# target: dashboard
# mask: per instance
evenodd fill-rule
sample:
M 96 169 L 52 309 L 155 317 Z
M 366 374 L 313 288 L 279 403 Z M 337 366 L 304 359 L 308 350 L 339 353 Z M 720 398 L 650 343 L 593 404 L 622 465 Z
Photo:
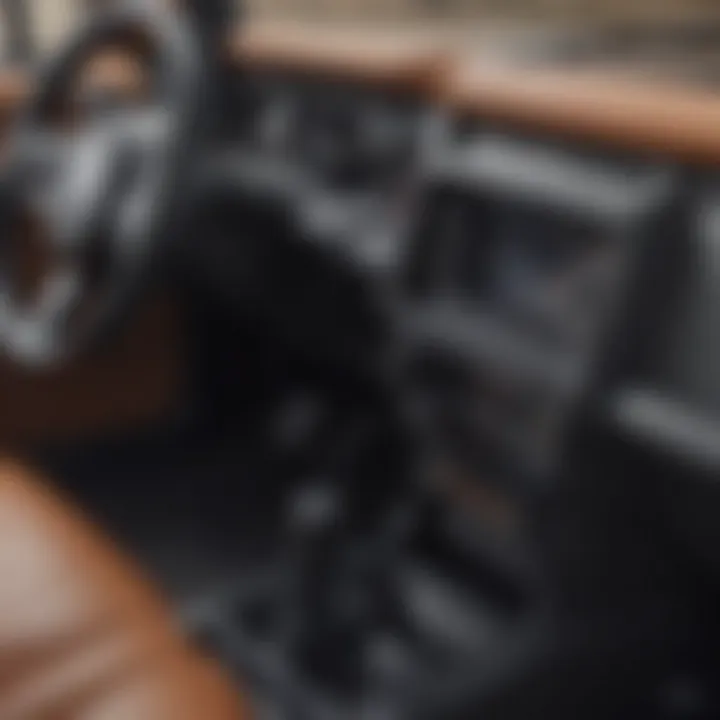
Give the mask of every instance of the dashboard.
M 500 465 L 520 456 L 531 460 L 522 475 L 547 476 L 580 405 L 624 379 L 643 386 L 665 382 L 671 393 L 701 398 L 707 416 L 705 388 L 717 386 L 710 362 L 698 366 L 713 322 L 696 308 L 711 302 L 712 266 L 692 260 L 693 253 L 711 253 L 712 223 L 692 223 L 692 217 L 711 217 L 717 201 L 712 168 L 720 163 L 720 101 L 705 91 L 568 68 L 534 69 L 509 62 L 493 63 L 438 35 L 251 26 L 228 40 L 223 80 L 223 110 L 208 162 L 243 183 L 280 200 L 315 244 L 369 277 L 394 299 L 396 321 L 417 344 L 420 382 L 451 387 L 448 375 L 455 378 L 458 394 L 479 398 L 465 418 L 452 414 L 453 398 L 436 398 L 436 417 L 450 415 L 451 434 L 462 441 L 468 454 L 486 457 L 488 444 L 502 448 Z M 16 72 L 0 81 L 0 109 L 7 118 L 21 100 L 26 80 Z M 100 84 L 126 82 L 120 65 L 110 63 L 100 70 Z M 657 369 L 648 357 L 665 342 L 675 352 L 655 355 Z M 638 414 L 609 412 L 628 422 L 640 423 Z M 697 291 L 665 308 L 683 288 Z
M 706 90 L 659 81 L 641 82 L 615 68 L 610 72 L 483 61 L 461 48 L 415 43 L 421 54 L 410 64 L 406 45 L 390 60 L 380 39 L 375 55 L 357 38 L 341 37 L 331 51 L 312 51 L 313 33 L 289 43 L 280 31 L 232 46 L 235 59 L 259 62 L 237 87 L 245 108 L 234 117 L 233 142 L 268 157 L 282 157 L 302 169 L 305 222 L 354 262 L 391 281 L 404 330 L 415 342 L 413 371 L 436 440 L 479 475 L 511 475 L 532 488 L 552 476 L 579 416 L 591 407 L 626 437 L 677 453 L 675 460 L 692 463 L 710 454 L 664 436 L 678 423 L 660 421 L 661 410 L 630 412 L 623 396 L 642 391 L 700 408 L 704 419 L 718 417 L 719 406 L 708 409 L 707 390 L 716 386 L 705 358 L 711 320 L 692 303 L 709 302 L 711 280 L 701 283 L 699 252 L 708 257 L 698 216 L 706 218 L 713 167 L 720 162 L 720 103 Z M 708 430 L 701 435 L 710 446 L 718 436 Z M 418 69 L 409 83 L 408 64 Z

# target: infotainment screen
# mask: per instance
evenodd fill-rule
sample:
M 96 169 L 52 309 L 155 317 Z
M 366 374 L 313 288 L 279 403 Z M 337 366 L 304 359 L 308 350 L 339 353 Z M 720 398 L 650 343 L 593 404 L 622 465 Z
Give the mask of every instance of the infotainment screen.
M 433 293 L 453 298 L 480 311 L 486 311 L 519 326 L 523 331 L 574 342 L 596 328 L 620 265 L 622 249 L 611 229 L 596 218 L 562 213 L 525 203 L 493 200 L 458 193 L 446 196 L 442 204 L 435 207 L 436 234 L 440 238 L 430 272 Z
M 485 241 L 493 245 L 492 268 L 487 277 L 488 283 L 482 295 L 504 314 L 529 324 L 536 323 L 539 330 L 572 336 L 593 323 L 603 304 L 603 288 L 610 284 L 613 267 L 613 247 L 600 227 L 572 219 L 528 209 L 506 207 L 496 217 L 491 234 Z
M 450 159 L 464 162 L 443 167 L 426 191 L 423 216 L 411 242 L 410 311 L 416 331 L 415 352 L 432 365 L 431 382 L 419 382 L 419 395 L 431 398 L 435 435 L 448 439 L 452 456 L 467 466 L 488 470 L 492 464 L 498 475 L 542 484 L 562 462 L 563 448 L 583 401 L 635 352 L 634 344 L 644 333 L 635 331 L 635 295 L 649 280 L 638 271 L 647 266 L 648 249 L 674 234 L 664 215 L 673 180 L 662 169 L 631 170 L 574 156 L 559 149 L 496 144 L 478 141 L 478 153 L 460 152 Z M 454 391 L 447 397 L 448 382 Z

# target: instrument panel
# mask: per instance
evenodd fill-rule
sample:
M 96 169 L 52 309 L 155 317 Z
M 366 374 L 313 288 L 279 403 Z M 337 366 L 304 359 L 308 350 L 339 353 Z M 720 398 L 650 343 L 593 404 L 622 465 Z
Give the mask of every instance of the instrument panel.
M 446 47 L 422 83 L 413 83 L 413 94 L 434 110 L 436 134 L 422 144 L 433 165 L 427 173 L 434 190 L 414 205 L 410 233 L 394 232 L 380 239 L 382 262 L 407 278 L 409 327 L 416 343 L 414 376 L 424 398 L 432 436 L 441 445 L 439 465 L 453 465 L 464 478 L 483 487 L 497 479 L 503 495 L 515 478 L 524 489 L 549 479 L 581 409 L 627 441 L 641 440 L 656 458 L 671 455 L 686 469 L 692 464 L 717 475 L 716 342 L 713 235 L 704 223 L 707 190 L 720 163 L 720 102 L 706 87 L 682 85 L 658 72 L 644 79 L 618 65 L 608 70 L 557 65 L 543 69 L 518 62 L 500 62 L 457 47 Z M 352 80 L 376 78 L 377 67 L 365 68 L 364 58 L 375 57 L 372 51 L 314 52 L 307 43 L 301 52 L 291 52 L 296 68 L 323 68 L 318 77 L 338 76 L 350 65 Z M 716 528 L 717 496 L 706 483 L 700 500 L 688 499 L 691 510 L 679 520 L 684 534 L 698 519 L 697 508 L 707 508 L 708 528 Z M 352 232 L 347 247 L 363 247 Z M 233 62 L 239 63 L 248 57 L 236 51 Z M 679 504 L 677 486 L 670 515 Z
M 226 142 L 268 157 L 298 164 L 318 183 L 335 189 L 360 190 L 389 182 L 412 163 L 422 129 L 423 104 L 418 98 L 363 85 L 268 71 L 255 71 L 230 81 L 228 120 L 224 134 Z
M 577 408 L 596 388 L 619 336 L 629 362 L 642 336 L 634 312 L 636 295 L 645 293 L 643 271 L 651 254 L 662 255 L 681 180 L 676 161 L 667 157 L 604 149 L 600 146 L 562 138 L 556 133 L 507 127 L 492 112 L 486 121 L 479 110 L 459 104 L 456 113 L 442 114 L 442 103 L 427 103 L 427 96 L 357 82 L 341 83 L 331 76 L 256 66 L 232 81 L 233 108 L 224 140 L 258 158 L 286 164 L 300 173 L 298 216 L 316 239 L 329 244 L 365 269 L 407 281 L 409 326 L 419 345 L 418 375 L 437 416 L 480 465 L 494 454 L 506 458 L 497 464 L 510 474 L 521 456 L 525 465 L 517 474 L 536 477 L 551 475 Z
M 266 68 L 253 68 L 228 80 L 225 119 L 218 155 L 235 165 L 235 175 L 244 177 L 242 186 L 262 186 L 263 197 L 273 197 L 294 216 L 300 234 L 312 238 L 317 247 L 337 256 L 341 263 L 363 269 L 380 277 L 399 274 L 407 229 L 417 211 L 424 162 L 438 139 L 437 108 L 427 103 L 423 96 L 408 91 L 365 82 L 342 82 L 331 77 Z
M 477 334 L 495 338 L 491 354 L 487 342 L 480 352 L 504 358 L 502 347 L 521 347 L 519 364 L 532 376 L 532 357 L 542 358 L 540 378 L 564 374 L 566 365 L 554 359 L 570 357 L 597 337 L 602 316 L 613 313 L 607 290 L 624 273 L 625 239 L 635 237 L 623 224 L 627 216 L 664 193 L 677 162 L 712 164 L 720 155 L 718 103 L 706 94 L 669 87 L 638 88 L 618 77 L 602 78 L 569 72 L 537 73 L 523 67 L 480 68 L 456 48 L 395 37 L 389 43 L 338 33 L 331 47 L 299 27 L 288 33 L 260 32 L 251 26 L 229 40 L 225 93 L 227 105 L 218 145 L 301 166 L 301 183 L 312 197 L 305 206 L 314 223 L 328 227 L 325 237 L 341 237 L 343 251 L 373 258 L 374 266 L 399 268 L 409 261 L 412 274 L 422 275 L 420 255 L 433 259 L 437 294 L 452 301 L 458 327 L 468 315 Z M 437 249 L 412 248 L 408 259 L 406 221 L 433 204 L 451 186 L 439 218 L 421 220 L 442 225 Z M 21 100 L 27 79 L 15 72 L 0 88 L 0 107 L 5 115 Z M 435 165 L 427 171 L 435 199 L 418 201 L 419 159 L 431 155 Z M 444 116 L 473 122 L 463 138 L 448 132 Z M 341 210 L 331 222 L 320 210 L 332 205 Z

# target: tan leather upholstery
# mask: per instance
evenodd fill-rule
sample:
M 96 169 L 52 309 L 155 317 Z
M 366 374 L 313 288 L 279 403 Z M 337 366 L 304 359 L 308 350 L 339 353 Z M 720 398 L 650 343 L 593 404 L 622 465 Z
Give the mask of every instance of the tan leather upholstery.
M 80 514 L 19 465 L 0 464 L 0 719 L 5 720 L 246 720 L 250 716 L 235 692 L 215 665 L 189 648 L 173 624 L 169 612 L 128 560 L 122 557 Z

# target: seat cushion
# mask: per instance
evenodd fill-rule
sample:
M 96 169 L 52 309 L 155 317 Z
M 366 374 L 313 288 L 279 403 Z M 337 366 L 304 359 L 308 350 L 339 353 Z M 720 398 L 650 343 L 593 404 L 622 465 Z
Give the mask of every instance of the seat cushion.
M 74 506 L 49 488 L 47 483 L 17 463 L 4 462 L 0 464 L 0 718 L 7 720 L 241 720 L 251 717 L 243 700 L 214 663 L 189 646 L 160 597 L 129 559 L 125 558 Z

